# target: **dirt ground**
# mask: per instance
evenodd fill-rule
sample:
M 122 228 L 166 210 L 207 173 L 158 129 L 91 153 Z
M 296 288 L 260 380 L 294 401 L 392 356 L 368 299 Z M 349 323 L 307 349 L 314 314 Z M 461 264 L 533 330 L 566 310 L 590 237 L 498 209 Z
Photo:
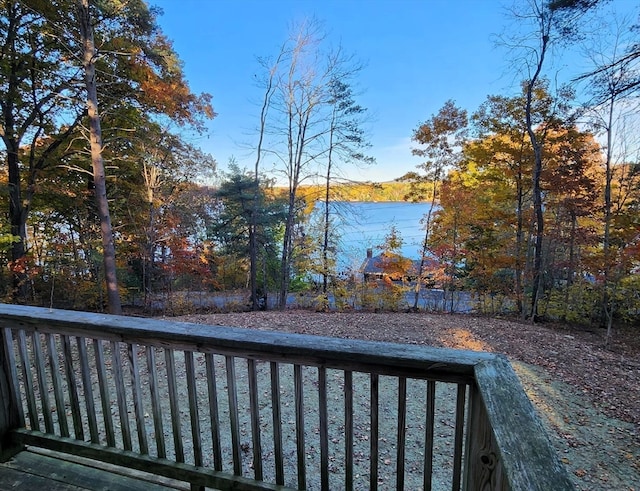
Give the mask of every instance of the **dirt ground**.
M 426 345 L 503 353 L 509 357 L 527 393 L 542 417 L 560 457 L 572 474 L 577 490 L 593 490 L 640 491 L 640 329 L 627 328 L 616 330 L 610 348 L 604 348 L 604 331 L 553 325 L 536 325 L 464 315 L 412 313 L 320 313 L 292 310 L 283 312 L 256 312 L 183 316 L 177 319 L 181 321 L 328 336 Z

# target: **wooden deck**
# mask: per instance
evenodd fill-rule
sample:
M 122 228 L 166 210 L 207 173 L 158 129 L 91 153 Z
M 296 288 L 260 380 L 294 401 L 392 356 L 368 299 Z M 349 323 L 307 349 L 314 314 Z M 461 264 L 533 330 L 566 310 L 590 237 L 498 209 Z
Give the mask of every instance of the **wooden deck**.
M 67 454 L 34 447 L 28 447 L 0 465 L 0 490 L 83 491 L 189 491 L 189 484 L 151 474 Z

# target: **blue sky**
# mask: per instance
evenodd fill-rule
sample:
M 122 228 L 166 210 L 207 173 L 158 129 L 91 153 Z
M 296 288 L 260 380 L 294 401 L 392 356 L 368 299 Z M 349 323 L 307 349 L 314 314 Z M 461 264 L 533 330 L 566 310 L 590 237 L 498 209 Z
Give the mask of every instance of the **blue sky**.
M 510 67 L 510 58 L 504 49 L 496 47 L 495 37 L 512 23 L 502 0 L 149 0 L 149 4 L 161 7 L 165 14 L 158 19 L 162 30 L 174 43 L 174 47 L 184 63 L 185 74 L 193 91 L 211 93 L 218 117 L 209 123 L 210 135 L 194 142 L 204 150 L 212 154 L 223 169 L 232 155 L 241 166 L 252 167 L 252 159 L 244 145 L 255 143 L 251 131 L 257 124 L 261 91 L 254 83 L 254 75 L 260 72 L 256 57 L 274 55 L 285 38 L 292 23 L 313 16 L 324 22 L 331 44 L 340 43 L 344 49 L 366 64 L 358 80 L 362 93 L 358 100 L 373 116 L 370 131 L 372 147 L 369 153 L 377 159 L 377 165 L 364 171 L 353 169 L 348 176 L 354 179 L 382 181 L 391 180 L 413 169 L 421 161 L 411 155 L 411 134 L 421 121 L 428 119 L 449 99 L 471 112 L 475 110 L 489 94 L 512 94 L 518 81 Z

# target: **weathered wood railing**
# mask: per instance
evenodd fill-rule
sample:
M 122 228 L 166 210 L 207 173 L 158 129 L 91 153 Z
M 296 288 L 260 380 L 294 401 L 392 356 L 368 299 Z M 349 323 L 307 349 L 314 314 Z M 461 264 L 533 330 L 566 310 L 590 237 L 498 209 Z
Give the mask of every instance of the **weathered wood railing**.
M 373 489 L 558 490 L 573 489 L 567 473 L 556 458 L 543 429 L 508 362 L 502 356 L 417 346 L 308 336 L 5 305 L 0 305 L 0 396 L 0 456 L 7 458 L 26 444 L 78 455 L 186 481 L 195 489 L 208 486 L 218 489 Z

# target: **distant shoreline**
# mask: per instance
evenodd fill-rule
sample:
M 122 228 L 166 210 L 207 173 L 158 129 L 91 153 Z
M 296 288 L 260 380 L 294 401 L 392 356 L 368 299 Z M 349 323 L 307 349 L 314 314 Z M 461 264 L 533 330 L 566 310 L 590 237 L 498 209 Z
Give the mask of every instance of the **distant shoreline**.
M 375 182 L 365 182 L 342 184 L 332 184 L 330 188 L 330 197 L 331 201 L 354 202 L 394 203 L 399 202 L 429 204 L 432 199 L 415 199 L 410 183 L 392 181 L 379 183 Z M 301 185 L 297 191 L 297 196 L 305 199 L 309 202 L 320 202 L 325 200 L 326 188 L 323 184 Z M 281 196 L 287 195 L 289 191 L 288 187 L 282 186 L 276 186 L 271 189 L 274 195 Z

